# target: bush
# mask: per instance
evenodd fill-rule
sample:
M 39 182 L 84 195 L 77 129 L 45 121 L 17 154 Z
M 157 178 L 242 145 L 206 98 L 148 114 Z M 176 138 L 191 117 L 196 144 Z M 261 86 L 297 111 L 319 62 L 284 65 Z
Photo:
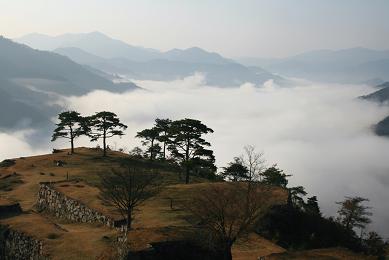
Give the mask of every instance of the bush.
M 363 249 L 360 240 L 353 231 L 348 231 L 341 225 L 330 218 L 330 220 L 319 215 L 310 214 L 292 206 L 286 205 L 279 205 L 273 207 L 260 221 L 257 226 L 257 232 L 267 238 L 275 240 L 282 247 L 293 249 L 308 249 L 334 247 L 345 247 L 355 251 L 362 251 Z
M 1 162 L 0 163 L 0 167 L 6 168 L 4 167 L 9 167 L 15 164 L 15 160 L 10 159 L 6 159 Z
M 2 178 L 0 182 L 0 190 L 3 191 L 10 191 L 16 186 L 23 183 L 24 182 L 20 179 L 20 175 L 16 173 L 13 173 Z
M 60 235 L 55 233 L 52 233 L 48 234 L 47 238 L 52 240 L 56 239 L 60 237 Z

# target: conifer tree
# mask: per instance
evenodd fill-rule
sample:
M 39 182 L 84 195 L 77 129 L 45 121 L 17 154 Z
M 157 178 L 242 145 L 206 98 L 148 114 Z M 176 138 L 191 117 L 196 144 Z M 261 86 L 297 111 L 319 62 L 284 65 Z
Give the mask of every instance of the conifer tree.
M 88 134 L 93 142 L 103 138 L 103 156 L 105 157 L 107 154 L 107 150 L 106 139 L 116 136 L 121 136 L 125 135 L 123 131 L 128 128 L 126 125 L 120 122 L 120 120 L 115 113 L 105 111 L 97 112 L 95 115 L 88 117 Z
M 56 124 L 57 126 L 52 136 L 52 142 L 60 138 L 64 138 L 69 139 L 71 146 L 71 153 L 74 154 L 74 140 L 81 135 L 85 133 L 86 129 L 85 120 L 78 112 L 74 111 L 66 111 L 59 114 L 58 117 L 59 123 Z

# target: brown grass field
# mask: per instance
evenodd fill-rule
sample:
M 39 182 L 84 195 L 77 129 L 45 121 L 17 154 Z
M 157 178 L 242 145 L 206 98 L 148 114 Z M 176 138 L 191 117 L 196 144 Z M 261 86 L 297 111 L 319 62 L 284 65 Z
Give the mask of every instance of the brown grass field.
M 75 154 L 68 156 L 68 149 L 58 153 L 21 158 L 17 158 L 14 165 L 0 168 L 0 183 L 12 177 L 19 180 L 4 184 L 5 189 L 0 189 L 0 205 L 15 202 L 19 202 L 23 210 L 23 214 L 12 217 L 0 219 L 0 224 L 5 224 L 15 229 L 37 238 L 43 240 L 45 253 L 52 259 L 107 259 L 118 231 L 101 225 L 73 223 L 55 218 L 49 214 L 36 212 L 34 207 L 37 197 L 40 182 L 66 181 L 67 175 L 71 181 L 55 184 L 56 189 L 75 199 L 79 200 L 90 207 L 112 216 L 118 217 L 118 213 L 114 208 L 103 204 L 99 198 L 99 190 L 96 186 L 100 174 L 108 173 L 111 169 L 120 167 L 120 160 L 129 156 L 125 154 L 109 151 L 109 158 L 102 158 L 100 150 L 84 148 L 77 148 Z M 131 250 L 141 250 L 149 247 L 150 243 L 184 238 L 196 234 L 196 229 L 191 221 L 190 215 L 182 206 L 184 201 L 190 199 L 192 195 L 212 185 L 224 185 L 220 183 L 213 183 L 196 177 L 193 184 L 185 185 L 180 182 L 177 173 L 165 171 L 161 172 L 165 179 L 166 184 L 158 195 L 147 201 L 136 211 L 133 228 L 128 234 L 128 239 Z M 298 253 L 286 253 L 285 249 L 255 234 L 250 235 L 237 241 L 233 248 L 233 258 L 241 260 L 253 260 L 259 257 L 274 254 L 268 259 L 363 259 L 361 258 L 352 258 L 349 251 L 341 249 L 315 250 Z M 286 203 L 286 191 L 275 187 L 272 192 L 264 194 L 274 203 Z M 66 163 L 60 168 L 53 162 L 60 160 Z M 277 253 L 285 254 L 273 255 Z

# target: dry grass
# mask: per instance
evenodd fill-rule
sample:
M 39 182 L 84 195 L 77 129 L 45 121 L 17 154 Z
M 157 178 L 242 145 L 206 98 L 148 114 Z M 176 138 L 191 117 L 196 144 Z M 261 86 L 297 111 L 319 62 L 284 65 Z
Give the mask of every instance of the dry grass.
M 8 167 L 1 168 L 0 179 L 17 172 L 22 183 L 13 187 L 12 190 L 0 191 L 0 203 L 7 204 L 11 202 L 19 202 L 23 210 L 30 213 L 23 214 L 16 217 L 0 220 L 0 224 L 5 224 L 19 231 L 43 240 L 46 253 L 53 259 L 94 259 L 111 248 L 111 243 L 102 237 L 113 237 L 117 235 L 117 231 L 101 226 L 86 224 L 75 224 L 32 212 L 36 201 L 40 182 L 51 182 L 62 181 L 55 185 L 57 189 L 63 192 L 68 196 L 78 200 L 108 215 L 117 215 L 114 209 L 102 204 L 98 197 L 99 191 L 94 185 L 98 184 L 100 174 L 105 174 L 113 168 L 120 167 L 121 161 L 129 156 L 116 152 L 109 152 L 109 158 L 101 158 L 101 151 L 79 147 L 74 155 L 69 155 L 67 150 L 58 153 L 15 159 L 15 164 Z M 189 226 L 184 220 L 177 218 L 175 212 L 169 210 L 169 203 L 161 192 L 161 196 L 152 199 L 140 207 L 133 225 L 141 233 L 143 238 L 150 242 L 159 237 L 157 229 L 162 229 L 167 226 Z M 162 172 L 166 184 L 174 184 L 179 182 L 177 173 Z M 57 167 L 55 161 L 65 161 L 64 167 Z M 64 182 L 66 178 L 82 180 L 77 182 L 72 181 Z M 144 244 L 140 238 L 139 245 Z M 50 239 L 54 235 L 57 239 Z M 196 181 L 201 181 L 197 177 Z
M 236 242 L 232 249 L 233 260 L 257 260 L 259 256 L 265 256 L 274 253 L 281 253 L 286 251 L 285 249 L 271 242 L 256 234 L 252 233 L 247 236 L 248 237 L 243 237 Z
M 52 216 L 33 212 L 36 200 L 40 182 L 66 181 L 67 176 L 74 181 L 63 182 L 55 184 L 56 188 L 70 197 L 78 200 L 91 207 L 108 215 L 118 215 L 114 209 L 103 204 L 98 197 L 99 191 L 96 185 L 99 181 L 99 175 L 107 173 L 113 168 L 119 168 L 122 160 L 129 157 L 123 153 L 109 151 L 109 158 L 102 158 L 99 150 L 84 148 L 77 148 L 75 154 L 68 156 L 68 150 L 52 154 L 15 159 L 15 164 L 8 167 L 0 168 L 0 179 L 16 172 L 21 182 L 13 186 L 9 191 L 0 190 L 0 204 L 8 204 L 12 202 L 19 202 L 26 213 L 10 218 L 0 220 L 0 224 L 6 224 L 15 229 L 40 239 L 44 242 L 45 253 L 53 259 L 108 259 L 112 248 L 112 243 L 118 234 L 117 230 L 98 225 L 69 223 L 65 221 L 56 219 Z M 159 194 L 142 204 L 136 212 L 132 230 L 128 233 L 128 239 L 132 250 L 141 250 L 149 247 L 150 243 L 183 238 L 196 233 L 190 214 L 183 205 L 199 192 L 205 192 L 213 185 L 226 185 L 222 183 L 210 183 L 200 178 L 192 178 L 193 184 L 180 184 L 177 173 L 166 170 L 161 171 L 165 185 Z M 252 234 L 245 239 L 240 239 L 233 248 L 233 259 L 255 259 L 259 256 L 286 251 L 258 235 Z M 284 203 L 286 199 L 286 193 L 283 189 L 275 188 L 264 194 L 272 203 Z M 57 167 L 54 161 L 65 161 L 64 167 Z
M 81 181 L 68 181 L 64 182 L 61 182 L 54 184 L 55 189 L 63 193 L 67 196 L 71 198 L 81 202 L 86 205 L 90 208 L 94 209 L 102 213 L 107 216 L 111 217 L 115 219 L 122 219 L 122 217 L 115 207 L 108 205 L 104 204 L 102 200 L 99 199 L 100 191 L 97 187 L 91 186 L 86 183 L 87 182 Z
M 266 257 L 266 259 L 273 260 L 287 260 L 291 259 L 308 260 L 314 259 L 323 260 L 341 260 L 345 259 L 350 260 L 370 260 L 377 259 L 377 257 L 373 257 L 360 255 L 354 253 L 349 250 L 342 248 L 329 248 L 325 249 L 321 249 L 309 250 L 293 252 L 288 252 L 277 254 L 273 254 Z

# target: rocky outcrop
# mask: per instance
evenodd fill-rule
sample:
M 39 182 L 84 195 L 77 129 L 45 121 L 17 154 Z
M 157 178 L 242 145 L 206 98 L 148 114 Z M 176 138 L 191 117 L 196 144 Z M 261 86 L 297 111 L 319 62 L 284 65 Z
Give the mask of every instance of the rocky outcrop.
M 87 223 L 100 223 L 106 225 L 110 227 L 120 227 L 124 221 L 121 220 L 117 221 L 112 218 L 105 215 L 95 210 L 90 208 L 81 202 L 74 199 L 68 197 L 64 194 L 58 191 L 49 183 L 40 183 L 40 188 L 38 196 L 37 207 L 40 210 L 44 210 L 54 214 L 56 217 L 72 221 L 72 222 Z
M 44 259 L 48 259 L 43 254 L 43 245 L 42 241 L 36 239 L 21 232 L 16 231 L 0 225 L 0 259 L 9 260 L 26 260 L 28 259 L 33 260 L 37 259 L 41 260 Z

